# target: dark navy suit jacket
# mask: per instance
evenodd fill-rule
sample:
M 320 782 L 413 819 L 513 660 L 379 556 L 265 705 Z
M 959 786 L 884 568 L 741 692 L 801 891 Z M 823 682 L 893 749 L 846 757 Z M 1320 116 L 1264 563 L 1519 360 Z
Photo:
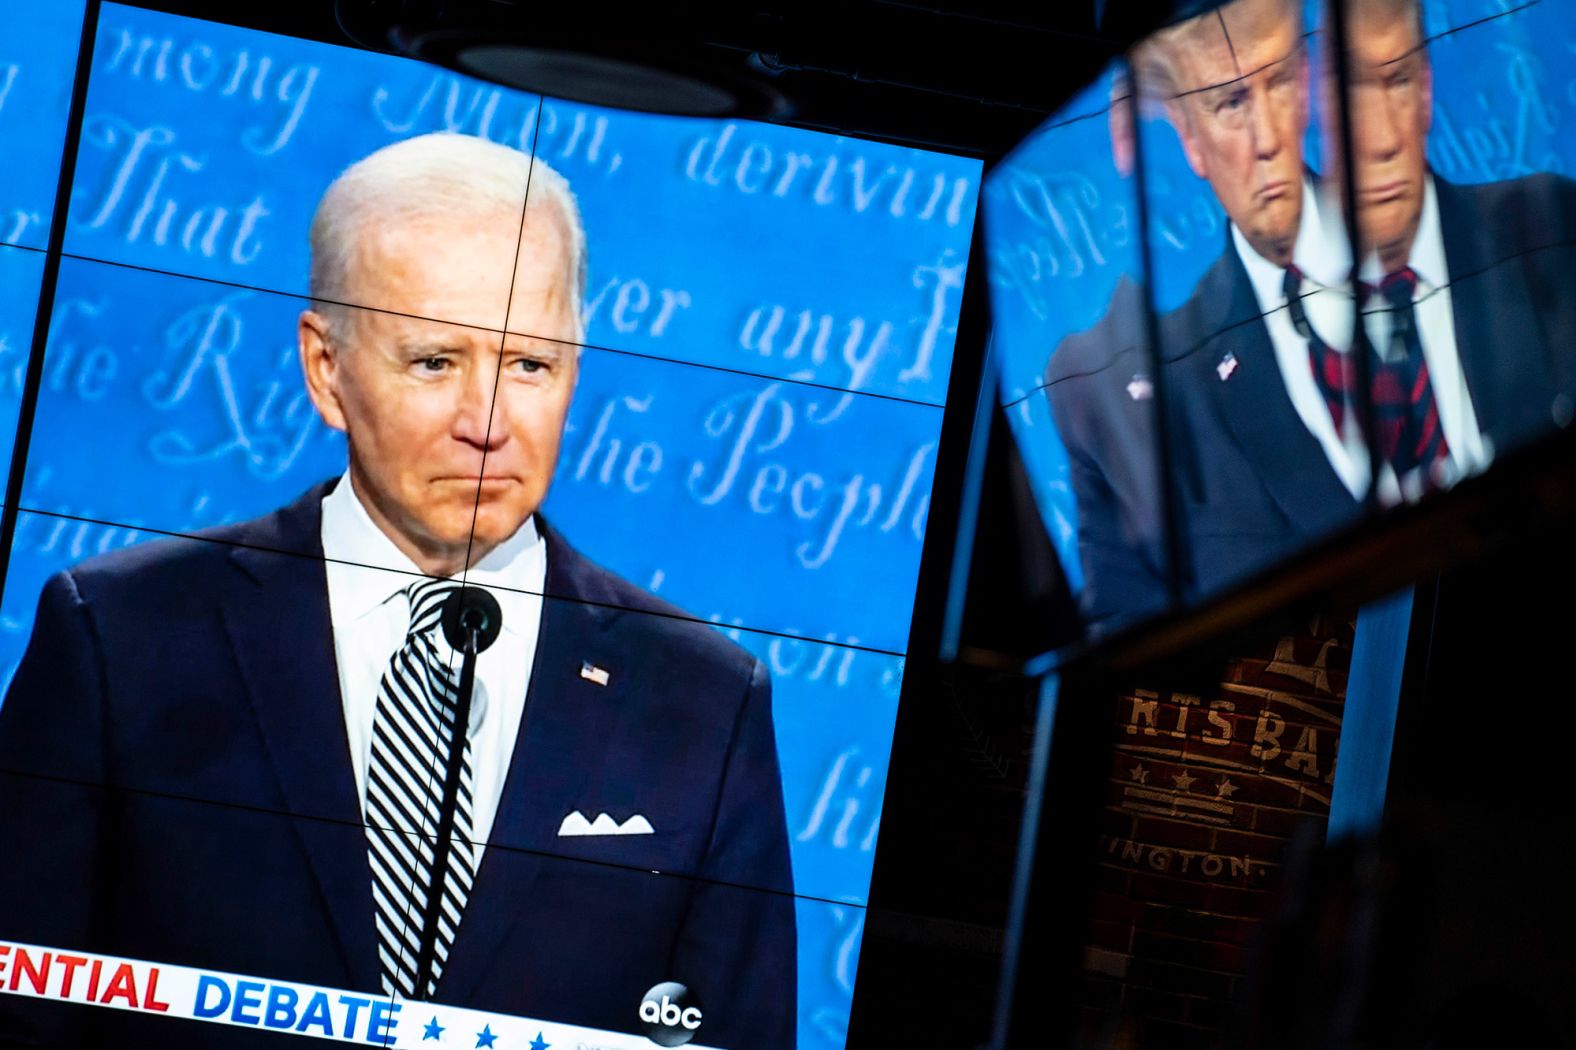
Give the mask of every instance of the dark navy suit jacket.
M 1181 595 L 1185 601 L 1210 594 L 1358 520 L 1362 505 L 1346 490 L 1289 399 L 1245 269 L 1230 241 L 1184 306 L 1158 319 L 1172 474 L 1179 529 Z M 1500 453 L 1550 432 L 1576 396 L 1576 182 L 1557 175 L 1537 175 L 1495 184 L 1459 186 L 1434 177 L 1450 280 L 1455 338 L 1479 427 Z M 1164 607 L 1167 593 L 1153 401 L 1134 398 L 1127 384 L 1147 369 L 1139 288 L 1124 281 L 1105 319 L 1088 331 L 1068 338 L 1050 358 L 1047 389 L 1058 431 L 1067 449 L 1079 517 L 1079 541 L 1086 581 L 1082 607 L 1097 628 Z
M 156 542 L 93 559 L 50 580 L 43 592 L 31 641 L 0 713 L 0 938 L 372 992 L 380 987 L 369 867 L 341 702 L 319 536 L 321 485 L 277 513 L 191 538 Z M 796 1012 L 795 924 L 789 854 L 767 674 L 762 664 L 706 626 L 588 561 L 544 524 L 548 561 L 542 622 L 524 715 L 491 837 L 435 999 L 444 1003 L 638 1033 L 641 995 L 664 979 L 687 983 L 705 1007 L 700 1041 L 730 1047 L 792 1047 Z M 0 1028 L 5 1035 L 94 1046 L 275 1046 L 278 1038 L 233 1028 L 0 996 Z M 569 812 L 648 817 L 653 835 L 558 837 Z M 605 687 L 581 676 L 583 662 L 609 671 Z

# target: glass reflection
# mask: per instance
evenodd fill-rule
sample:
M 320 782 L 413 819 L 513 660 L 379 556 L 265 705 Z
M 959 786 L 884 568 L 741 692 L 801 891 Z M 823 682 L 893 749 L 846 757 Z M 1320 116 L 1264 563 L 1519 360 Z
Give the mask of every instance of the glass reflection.
M 1166 379 L 1171 500 L 1177 516 L 1179 589 L 1190 601 L 1215 592 L 1361 516 L 1368 485 L 1363 434 L 1342 414 L 1353 329 L 1353 300 L 1347 281 L 1350 257 L 1324 143 L 1336 142 L 1312 83 L 1318 57 L 1317 10 L 1292 0 L 1237 0 L 1162 30 L 1135 51 L 1148 109 L 1165 117 L 1151 125 L 1150 156 L 1181 152 L 1194 179 L 1201 180 L 1224 216 L 1217 255 L 1191 286 L 1183 269 L 1157 248 L 1156 279 L 1160 345 Z M 1152 240 L 1163 245 L 1165 230 L 1154 229 Z

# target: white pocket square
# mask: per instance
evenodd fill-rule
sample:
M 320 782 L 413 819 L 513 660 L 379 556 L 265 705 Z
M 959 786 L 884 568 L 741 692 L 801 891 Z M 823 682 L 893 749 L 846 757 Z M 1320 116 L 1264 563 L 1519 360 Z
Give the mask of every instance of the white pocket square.
M 599 813 L 594 821 L 589 821 L 579 810 L 570 812 L 562 821 L 558 833 L 559 837 L 578 836 L 632 835 L 654 834 L 654 828 L 643 815 L 635 814 L 620 824 L 605 812 Z

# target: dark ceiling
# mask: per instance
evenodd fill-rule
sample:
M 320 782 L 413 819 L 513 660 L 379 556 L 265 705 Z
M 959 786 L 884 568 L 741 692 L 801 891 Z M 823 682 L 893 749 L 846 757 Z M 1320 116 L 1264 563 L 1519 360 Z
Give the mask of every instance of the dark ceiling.
M 1175 5 L 1156 0 L 1081 0 L 1069 3 L 1028 3 L 1021 0 L 748 0 L 672 0 L 661 5 L 627 0 L 542 4 L 529 0 L 338 0 L 140 0 L 140 6 L 336 43 L 368 42 L 396 51 L 400 27 L 444 28 L 537 41 L 584 51 L 612 50 L 627 56 L 655 55 L 671 64 L 692 56 L 699 62 L 764 77 L 794 104 L 780 121 L 996 159 L 1098 73 L 1114 54 L 1161 22 Z

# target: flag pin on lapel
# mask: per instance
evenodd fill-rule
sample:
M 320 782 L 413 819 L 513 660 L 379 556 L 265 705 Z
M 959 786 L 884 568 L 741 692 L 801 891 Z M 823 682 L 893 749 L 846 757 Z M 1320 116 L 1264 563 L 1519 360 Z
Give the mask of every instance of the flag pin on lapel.
M 580 670 L 580 677 L 599 686 L 606 686 L 609 681 L 609 671 L 584 661 Z
M 1228 381 L 1238 368 L 1238 361 L 1233 352 L 1228 352 L 1217 365 L 1216 370 L 1219 377 L 1222 382 Z

